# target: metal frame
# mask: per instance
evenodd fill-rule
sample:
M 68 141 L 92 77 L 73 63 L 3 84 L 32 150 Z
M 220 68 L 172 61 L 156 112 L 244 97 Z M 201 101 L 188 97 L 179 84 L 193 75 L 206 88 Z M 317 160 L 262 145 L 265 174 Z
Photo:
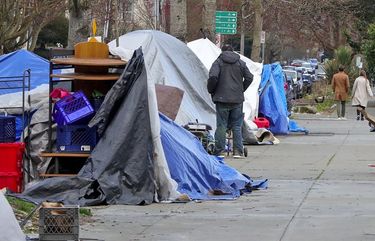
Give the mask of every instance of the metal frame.
M 25 107 L 26 93 L 24 92 L 28 91 L 27 98 L 27 102 L 30 108 L 31 106 L 31 101 L 30 92 L 31 86 L 30 82 L 31 76 L 31 71 L 32 70 L 28 69 L 24 71 L 22 76 L 14 76 L 0 77 L 0 82 L 13 83 L 13 84 L 18 83 L 22 83 L 22 86 L 18 86 L 12 87 L 11 86 L 7 87 L 0 87 L 0 90 L 21 89 L 22 91 L 22 106 L 2 107 L 0 105 L 0 110 L 15 109 L 22 109 L 22 125 L 23 123 L 22 139 L 25 143 L 26 151 L 24 155 L 24 159 L 26 159 L 26 162 L 23 162 L 23 169 L 26 174 L 25 182 L 23 183 L 28 183 L 31 179 L 31 175 L 30 170 L 31 160 L 29 156 L 30 150 L 30 146 L 28 142 L 25 142 L 25 133 L 24 128 L 26 121 L 25 117 L 27 116 L 27 135 L 30 136 L 30 110 L 25 111 Z
M 55 64 L 50 61 L 50 65 L 49 74 L 50 74 L 49 81 L 49 98 L 48 127 L 48 139 L 47 152 L 52 152 L 52 145 L 53 147 L 52 138 L 52 99 L 50 96 L 54 88 L 54 83 L 66 81 L 67 82 L 72 82 L 72 80 L 57 80 L 53 77 L 50 75 L 52 75 L 54 70 L 60 69 L 71 69 L 75 67 L 71 65 L 67 65 Z M 74 50 L 72 49 L 69 50 L 65 49 L 50 49 L 49 54 L 49 60 L 56 58 L 65 58 L 74 56 Z

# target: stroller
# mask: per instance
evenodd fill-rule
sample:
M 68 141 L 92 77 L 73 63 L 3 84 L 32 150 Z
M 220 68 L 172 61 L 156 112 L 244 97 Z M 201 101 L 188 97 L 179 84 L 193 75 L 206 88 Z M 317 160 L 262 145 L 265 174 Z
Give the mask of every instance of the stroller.
M 196 122 L 197 123 L 191 122 L 183 126 L 184 128 L 196 136 L 200 141 L 202 145 L 207 152 L 207 153 L 212 155 L 214 153 L 215 143 L 213 136 L 211 135 L 209 131 L 213 129 L 212 128 L 209 124 L 199 123 L 197 119 Z

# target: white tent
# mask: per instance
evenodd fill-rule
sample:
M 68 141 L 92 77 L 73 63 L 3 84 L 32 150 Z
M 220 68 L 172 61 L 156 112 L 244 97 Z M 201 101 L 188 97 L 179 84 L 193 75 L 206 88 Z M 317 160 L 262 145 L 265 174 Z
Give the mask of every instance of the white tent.
M 253 126 L 252 120 L 257 116 L 258 112 L 258 101 L 259 103 L 258 89 L 260 84 L 263 64 L 254 62 L 250 59 L 240 54 L 240 57 L 246 64 L 250 71 L 254 76 L 253 82 L 249 87 L 244 94 L 245 98 L 244 107 L 245 119 L 250 126 Z M 220 55 L 221 51 L 214 43 L 207 39 L 198 39 L 187 44 L 190 49 L 192 50 L 201 61 L 208 71 L 210 69 L 213 63 L 217 58 Z
M 15 241 L 24 241 L 26 238 L 20 227 L 11 207 L 9 204 L 2 191 L 0 189 L 0 240 Z

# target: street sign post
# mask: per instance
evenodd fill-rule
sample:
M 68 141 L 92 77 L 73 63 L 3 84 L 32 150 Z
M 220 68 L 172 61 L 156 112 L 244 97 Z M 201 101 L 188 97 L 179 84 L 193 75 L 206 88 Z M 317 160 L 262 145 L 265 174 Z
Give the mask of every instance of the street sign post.
M 237 32 L 237 12 L 231 11 L 216 11 L 216 33 L 219 34 L 236 34 Z
M 265 31 L 261 31 L 261 36 L 260 34 L 261 40 L 260 38 L 260 43 L 263 44 L 265 43 Z

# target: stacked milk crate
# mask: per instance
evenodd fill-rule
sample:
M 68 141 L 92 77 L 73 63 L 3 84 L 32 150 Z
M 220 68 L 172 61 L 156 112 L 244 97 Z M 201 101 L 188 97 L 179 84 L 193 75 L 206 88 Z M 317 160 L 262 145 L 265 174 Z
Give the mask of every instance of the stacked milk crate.
M 0 189 L 5 187 L 14 192 L 21 192 L 22 190 L 23 171 L 22 167 L 23 155 L 25 147 L 24 143 L 20 142 L 16 142 L 16 117 L 7 115 L 0 115 Z
M 57 125 L 57 137 L 56 144 L 58 152 L 67 152 L 71 153 L 84 152 L 91 152 L 97 143 L 97 136 L 95 128 L 89 128 L 87 124 L 91 119 L 95 112 L 89 101 L 82 91 L 78 91 L 70 95 L 66 96 L 55 103 L 53 114 L 53 118 Z

